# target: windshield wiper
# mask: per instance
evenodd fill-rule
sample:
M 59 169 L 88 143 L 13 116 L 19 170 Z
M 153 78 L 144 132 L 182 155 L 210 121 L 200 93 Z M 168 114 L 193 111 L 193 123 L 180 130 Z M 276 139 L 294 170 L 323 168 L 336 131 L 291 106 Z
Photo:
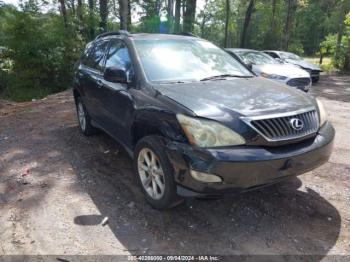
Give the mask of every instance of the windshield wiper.
M 187 83 L 194 82 L 194 80 L 166 80 L 162 81 L 154 81 L 155 83 L 160 84 L 176 84 Z
M 199 81 L 206 81 L 218 79 L 223 78 L 229 77 L 242 78 L 250 78 L 254 76 L 234 75 L 236 74 L 223 74 L 221 75 L 217 75 L 204 78 Z

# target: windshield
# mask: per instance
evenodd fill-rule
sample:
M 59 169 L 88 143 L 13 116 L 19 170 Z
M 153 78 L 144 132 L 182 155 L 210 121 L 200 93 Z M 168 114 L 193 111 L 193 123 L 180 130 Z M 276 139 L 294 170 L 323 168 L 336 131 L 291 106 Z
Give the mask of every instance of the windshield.
M 189 81 L 198 81 L 205 78 L 222 75 L 234 75 L 244 77 L 249 77 L 253 76 L 246 68 L 224 51 L 207 41 L 198 39 L 134 39 L 135 46 L 143 68 L 149 81 L 156 82 Z
M 266 54 L 261 52 L 252 51 L 248 51 L 246 52 L 239 52 L 238 54 L 242 59 L 244 63 L 248 64 L 250 63 L 255 65 L 270 64 L 279 64 L 279 62 L 270 56 Z
M 282 59 L 286 59 L 297 60 L 302 60 L 299 56 L 292 53 L 286 52 L 280 52 L 279 54 Z

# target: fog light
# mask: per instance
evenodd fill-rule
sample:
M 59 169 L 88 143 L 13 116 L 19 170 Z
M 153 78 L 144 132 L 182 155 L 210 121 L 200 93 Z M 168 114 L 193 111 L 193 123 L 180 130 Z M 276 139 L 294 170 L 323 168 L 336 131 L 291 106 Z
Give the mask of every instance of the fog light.
M 200 172 L 194 170 L 190 170 L 190 172 L 193 178 L 199 181 L 209 183 L 213 183 L 222 182 L 222 178 L 216 175 Z

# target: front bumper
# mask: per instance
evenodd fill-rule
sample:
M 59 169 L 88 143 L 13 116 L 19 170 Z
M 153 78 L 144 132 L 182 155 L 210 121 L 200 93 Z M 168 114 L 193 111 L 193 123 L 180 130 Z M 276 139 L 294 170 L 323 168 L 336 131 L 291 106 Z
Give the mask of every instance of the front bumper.
M 310 78 L 305 77 L 301 78 L 293 78 L 289 79 L 286 83 L 288 86 L 296 88 L 305 92 L 308 92 L 310 89 L 312 85 L 312 79 Z
M 211 149 L 195 148 L 188 145 L 171 142 L 167 146 L 167 153 L 175 172 L 175 180 L 178 186 L 178 194 L 187 197 L 210 196 L 217 196 L 225 194 L 233 194 L 276 183 L 289 177 L 299 175 L 309 171 L 327 162 L 331 154 L 335 130 L 328 121 L 320 130 L 316 137 L 307 140 L 300 143 L 278 147 L 264 147 L 242 146 Z M 223 182 L 217 183 L 206 183 L 198 181 L 191 176 L 189 170 L 190 168 L 197 171 L 218 175 L 222 178 Z
M 309 91 L 311 87 L 311 83 L 310 85 L 304 86 L 295 87 L 298 89 L 305 92 L 309 92 Z

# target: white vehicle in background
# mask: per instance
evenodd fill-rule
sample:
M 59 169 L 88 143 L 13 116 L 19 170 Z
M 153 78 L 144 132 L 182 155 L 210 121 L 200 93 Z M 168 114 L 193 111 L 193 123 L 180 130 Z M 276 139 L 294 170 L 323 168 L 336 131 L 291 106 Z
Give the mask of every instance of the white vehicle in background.
M 310 75 L 307 71 L 301 69 L 293 65 L 285 64 L 274 59 L 270 56 L 262 52 L 254 50 L 246 49 L 241 49 L 231 48 L 225 50 L 249 67 L 254 73 L 258 75 L 278 82 L 283 83 L 289 86 L 297 88 L 305 92 L 308 92 L 312 84 L 311 80 Z
M 320 76 L 320 72 L 322 72 L 321 68 L 319 66 L 309 62 L 305 60 L 297 55 L 293 53 L 281 51 L 265 50 L 266 51 L 262 51 L 272 57 L 281 61 L 288 64 L 292 64 L 297 66 L 307 71 L 310 75 L 312 79 L 312 82 L 315 83 L 319 81 Z

